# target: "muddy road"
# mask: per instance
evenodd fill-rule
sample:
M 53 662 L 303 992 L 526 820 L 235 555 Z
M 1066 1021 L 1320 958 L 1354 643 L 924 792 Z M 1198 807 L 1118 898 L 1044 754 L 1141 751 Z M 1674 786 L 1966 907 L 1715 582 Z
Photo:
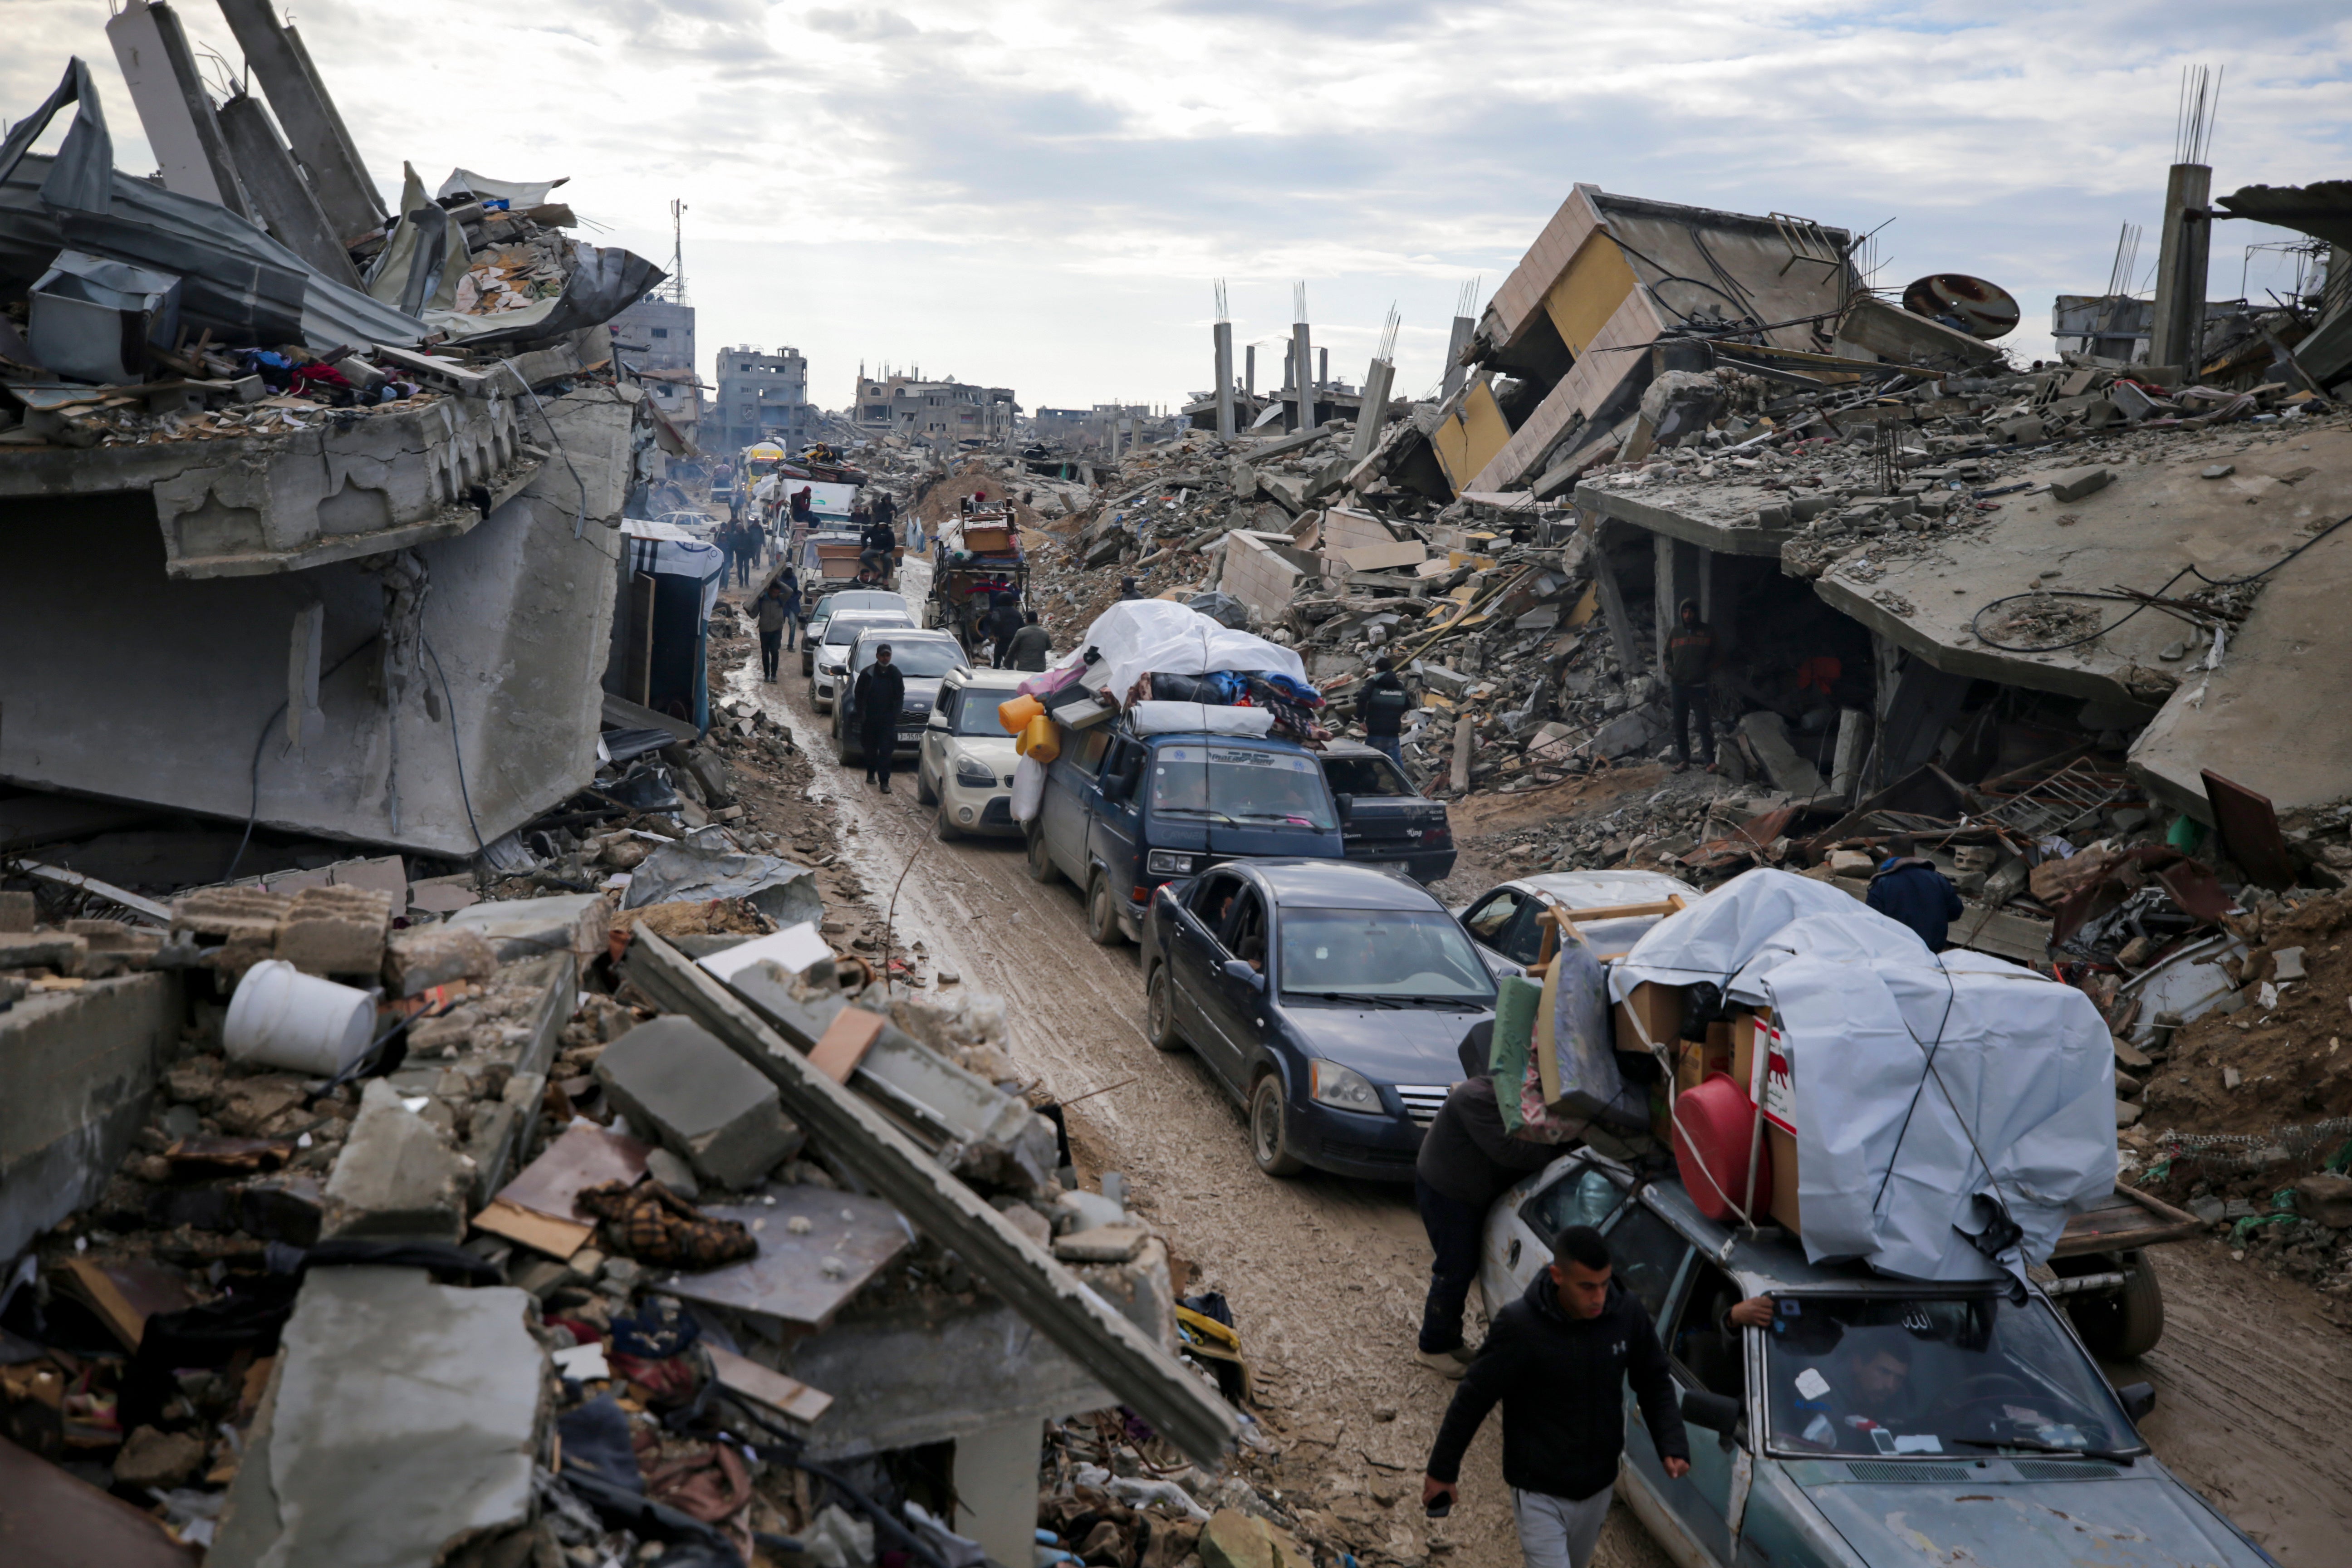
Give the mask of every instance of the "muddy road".
M 1449 1521 L 1427 1521 L 1418 1503 L 1421 1466 L 1453 1386 L 1412 1359 L 1429 1255 L 1409 1190 L 1318 1175 L 1272 1181 L 1249 1163 L 1241 1110 L 1191 1054 L 1161 1055 L 1144 1037 L 1138 950 L 1091 942 L 1073 888 L 1029 880 L 1017 838 L 940 841 L 906 772 L 885 797 L 835 761 L 828 717 L 814 713 L 793 654 L 777 686 L 761 684 L 755 650 L 728 685 L 789 726 L 814 765 L 810 798 L 836 814 L 843 846 L 880 908 L 897 892 L 896 941 L 932 994 L 985 991 L 1005 997 L 1014 1060 L 1072 1107 L 1069 1122 L 1083 1169 L 1123 1172 L 1135 1206 L 1161 1229 L 1197 1288 L 1226 1295 L 1258 1372 L 1260 1406 L 1285 1455 L 1286 1498 L 1327 1517 L 1336 1533 L 1407 1563 L 1428 1559 L 1499 1568 L 1519 1560 L 1499 1468 L 1499 1417 L 1489 1419 L 1465 1468 L 1463 1502 Z M 2339 1563 L 2352 1531 L 2352 1342 L 2321 1319 L 2306 1287 L 2252 1276 L 2210 1244 L 2194 1241 L 2162 1257 L 2171 1329 L 2140 1365 L 2110 1368 L 2116 1382 L 2156 1381 L 2160 1403 L 2147 1429 L 2160 1456 L 2291 1568 Z M 1602 1539 L 1601 1564 L 1662 1568 L 1667 1561 L 1620 1503 Z M 1467 892 L 1481 875 L 1474 845 L 1452 885 Z M 909 598 L 919 595 L 921 566 L 909 563 Z

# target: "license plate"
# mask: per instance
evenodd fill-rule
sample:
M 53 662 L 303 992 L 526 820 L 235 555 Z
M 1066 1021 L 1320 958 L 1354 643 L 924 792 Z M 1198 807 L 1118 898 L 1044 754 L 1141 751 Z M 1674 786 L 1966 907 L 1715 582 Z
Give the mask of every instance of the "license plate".
M 919 743 L 923 734 L 922 729 L 916 728 L 898 731 L 898 737 L 899 743 L 904 744 Z

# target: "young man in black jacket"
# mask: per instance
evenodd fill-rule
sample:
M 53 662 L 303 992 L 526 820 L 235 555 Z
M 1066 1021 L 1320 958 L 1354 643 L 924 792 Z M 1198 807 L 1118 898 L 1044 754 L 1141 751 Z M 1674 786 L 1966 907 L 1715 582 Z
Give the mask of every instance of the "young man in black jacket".
M 857 676 L 854 690 L 854 703 L 860 730 L 860 742 L 865 754 L 867 783 L 878 782 L 880 792 L 887 794 L 905 691 L 905 675 L 892 664 L 890 646 L 885 644 L 877 647 L 875 663 Z
M 1424 1504 L 1456 1499 L 1460 1460 L 1486 1415 L 1499 1400 L 1504 1408 L 1503 1467 L 1528 1568 L 1586 1568 L 1609 1509 L 1624 1436 L 1622 1387 L 1630 1377 L 1646 1428 L 1671 1479 L 1687 1475 L 1689 1448 L 1664 1352 L 1645 1310 L 1615 1281 L 1607 1244 L 1591 1226 L 1571 1226 L 1559 1234 L 1551 1268 L 1498 1316 L 1449 1406 L 1432 1449 L 1424 1482 Z

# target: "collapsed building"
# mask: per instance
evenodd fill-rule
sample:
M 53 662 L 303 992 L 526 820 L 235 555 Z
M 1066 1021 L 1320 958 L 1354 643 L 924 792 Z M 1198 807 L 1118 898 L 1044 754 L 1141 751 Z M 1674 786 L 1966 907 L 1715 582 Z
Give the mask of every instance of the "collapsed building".
M 582 785 L 594 766 L 620 520 L 658 444 L 678 438 L 614 363 L 606 321 L 660 276 L 634 255 L 576 243 L 549 184 L 517 185 L 457 171 L 430 197 L 412 171 L 394 213 L 383 204 L 293 35 L 259 5 L 226 5 L 277 116 L 243 91 L 216 106 L 199 82 L 179 21 L 165 5 L 131 6 L 112 29 L 163 172 L 160 184 L 114 169 L 110 136 L 83 63 L 0 144 L 0 482 L 20 563 L 0 590 L 0 779 L 24 789 L 64 792 L 289 834 L 469 857 Z M 54 119 L 73 117 L 54 157 L 29 151 Z

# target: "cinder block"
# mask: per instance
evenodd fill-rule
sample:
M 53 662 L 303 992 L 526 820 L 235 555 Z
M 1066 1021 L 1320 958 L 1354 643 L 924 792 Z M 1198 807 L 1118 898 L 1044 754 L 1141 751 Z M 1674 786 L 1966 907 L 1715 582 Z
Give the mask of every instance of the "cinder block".
M 804 1140 L 799 1129 L 783 1115 L 775 1086 L 718 1039 L 685 1017 L 666 1016 L 641 1025 L 603 1050 L 593 1073 L 639 1135 L 653 1137 L 685 1159 L 704 1181 L 739 1191 L 754 1184 L 778 1163 L 797 1154 Z
M 296 895 L 278 929 L 275 955 L 310 974 L 375 974 L 382 969 L 394 907 L 391 896 L 380 890 L 354 886 L 329 886 L 306 889 Z
M 30 890 L 0 890 L 0 933 L 21 933 L 33 931 L 37 921 L 36 895 Z
M 0 970 L 47 968 L 65 977 L 80 974 L 89 949 L 89 939 L 65 931 L 47 929 L 25 932 L 0 932 Z

